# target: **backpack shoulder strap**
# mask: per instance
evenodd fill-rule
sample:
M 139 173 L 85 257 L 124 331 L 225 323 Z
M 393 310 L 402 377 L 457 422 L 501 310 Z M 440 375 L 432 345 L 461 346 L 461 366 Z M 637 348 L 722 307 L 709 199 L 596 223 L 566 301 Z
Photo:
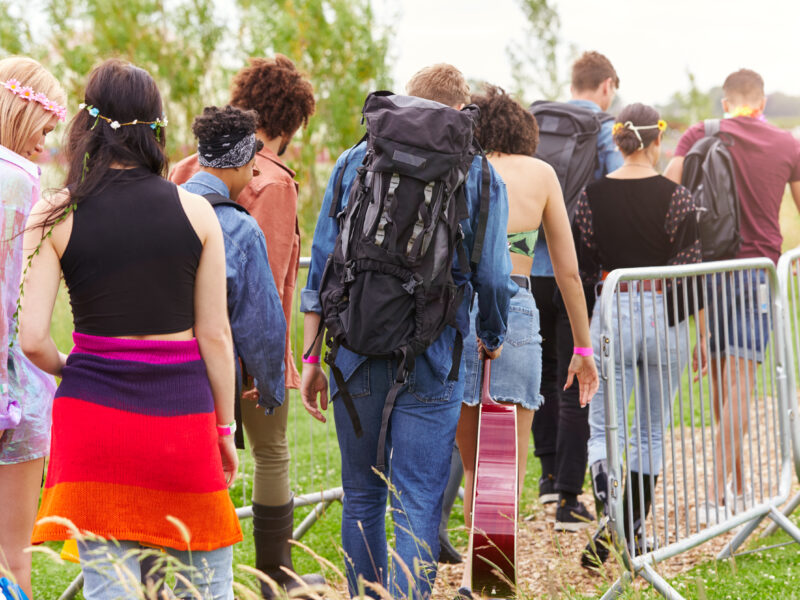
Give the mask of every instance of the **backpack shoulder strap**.
M 213 207 L 222 205 L 229 206 L 233 207 L 249 215 L 249 211 L 245 208 L 229 198 L 217 193 L 210 193 L 203 196 Z
M 615 117 L 603 111 L 601 111 L 596 113 L 597 118 L 599 122 L 601 125 L 607 122 L 615 120 Z
M 339 211 L 338 209 L 340 201 L 340 196 L 343 179 L 345 173 L 351 157 L 352 151 L 363 142 L 367 141 L 368 133 L 365 133 L 359 141 L 349 149 L 348 155 L 335 183 L 329 214 L 329 218 L 335 218 Z
M 481 258 L 482 250 L 486 232 L 489 208 L 490 196 L 490 188 L 491 180 L 488 160 L 482 150 L 481 152 L 482 160 L 482 171 L 481 190 L 480 205 L 477 229 L 475 235 L 473 247 L 470 259 L 472 270 L 476 271 Z
M 705 119 L 704 122 L 704 134 L 707 138 L 715 135 L 720 132 L 720 119 Z

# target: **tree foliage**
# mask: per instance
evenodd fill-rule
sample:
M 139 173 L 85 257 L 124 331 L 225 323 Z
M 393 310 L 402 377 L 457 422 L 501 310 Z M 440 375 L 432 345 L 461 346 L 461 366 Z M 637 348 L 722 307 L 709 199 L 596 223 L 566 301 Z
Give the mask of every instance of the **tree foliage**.
M 389 34 L 378 27 L 368 0 L 220 0 L 0 0 L 0 54 L 26 54 L 38 59 L 59 78 L 69 95 L 71 113 L 82 99 L 86 77 L 92 67 L 108 57 L 121 57 L 147 70 L 155 77 L 165 101 L 165 111 L 170 121 L 168 153 L 176 159 L 191 151 L 194 144 L 190 123 L 205 105 L 227 103 L 230 78 L 245 63 L 248 56 L 269 56 L 279 52 L 291 58 L 311 79 L 317 99 L 317 112 L 294 145 L 295 152 L 287 158 L 298 173 L 305 212 L 311 215 L 321 202 L 322 179 L 327 173 L 318 173 L 317 163 L 341 152 L 360 138 L 360 109 L 368 92 L 388 81 L 386 62 Z M 43 23 L 30 31 L 23 16 L 36 11 Z

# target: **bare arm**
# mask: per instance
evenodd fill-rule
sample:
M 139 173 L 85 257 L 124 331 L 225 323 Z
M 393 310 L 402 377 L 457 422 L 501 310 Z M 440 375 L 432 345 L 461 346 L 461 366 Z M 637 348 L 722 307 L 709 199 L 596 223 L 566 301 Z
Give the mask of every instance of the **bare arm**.
M 800 181 L 795 181 L 790 183 L 790 190 L 795 204 L 800 212 Z
M 664 176 L 676 183 L 681 183 L 684 159 L 684 156 L 675 156 L 669 163 L 664 173 Z
M 28 256 L 35 254 L 27 273 L 23 273 L 23 282 L 19 320 L 19 337 L 22 350 L 33 364 L 49 374 L 60 375 L 67 357 L 59 352 L 50 334 L 50 326 L 61 274 L 60 260 L 53 243 L 53 236 L 47 236 L 50 226 L 42 229 L 41 224 L 52 207 L 48 201 L 40 200 L 34 207 L 27 224 L 23 239 L 24 265 L 28 264 Z M 71 225 L 65 222 L 61 227 Z
M 327 420 L 320 410 L 326 410 L 328 402 L 328 382 L 320 363 L 314 364 L 304 363 L 302 368 L 301 387 L 301 396 L 305 409 L 315 418 L 323 423 Z M 322 343 L 322 336 L 315 340 L 321 318 L 320 314 L 313 312 L 305 312 L 304 317 L 304 332 L 303 353 L 313 345 L 310 356 L 320 356 Z M 319 396 L 319 409 L 317 405 L 317 396 Z
M 203 245 L 203 249 L 195 278 L 194 299 L 195 321 L 194 329 L 200 352 L 205 363 L 214 401 L 217 425 L 225 425 L 234 421 L 235 379 L 232 336 L 228 316 L 226 292 L 226 274 L 224 244 L 221 228 L 211 205 L 204 199 L 178 188 L 183 206 Z M 238 457 L 232 435 L 219 436 L 219 448 L 224 472 L 229 486 L 233 484 L 238 468 Z
M 547 175 L 548 198 L 543 213 L 542 220 L 556 280 L 566 307 L 569 318 L 575 346 L 587 348 L 592 348 L 587 308 L 581 280 L 579 274 L 577 257 L 569 221 L 560 186 L 553 170 L 548 168 Z M 574 354 L 571 362 L 565 389 L 572 384 L 573 377 L 577 375 L 580 386 L 580 402 L 583 407 L 591 400 L 599 385 L 599 381 L 593 357 Z

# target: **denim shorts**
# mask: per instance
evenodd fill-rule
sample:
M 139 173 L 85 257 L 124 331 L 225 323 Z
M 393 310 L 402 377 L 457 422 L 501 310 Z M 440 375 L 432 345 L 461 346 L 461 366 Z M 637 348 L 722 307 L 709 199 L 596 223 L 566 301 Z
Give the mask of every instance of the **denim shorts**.
M 765 271 L 757 270 L 728 273 L 717 273 L 706 277 L 706 309 L 711 357 L 715 358 L 721 355 L 728 355 L 763 362 L 765 349 L 769 343 L 770 327 L 770 308 L 772 300 Z
M 490 389 L 491 396 L 495 401 L 515 403 L 528 410 L 537 410 L 545 400 L 540 393 L 542 362 L 541 336 L 538 310 L 530 290 L 521 288 L 511 300 L 509 310 L 507 331 L 500 358 L 492 361 Z M 480 403 L 482 365 L 477 348 L 475 323 L 478 313 L 477 301 L 473 306 L 470 316 L 470 335 L 464 342 L 465 387 L 463 401 L 467 405 L 474 406 Z

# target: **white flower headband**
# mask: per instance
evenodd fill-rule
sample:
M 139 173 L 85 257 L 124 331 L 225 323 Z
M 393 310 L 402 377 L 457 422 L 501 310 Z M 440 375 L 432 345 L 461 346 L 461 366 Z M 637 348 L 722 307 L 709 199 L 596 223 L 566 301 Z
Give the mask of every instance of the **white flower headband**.
M 11 78 L 3 83 L 4 88 L 24 100 L 31 102 L 35 102 L 41 105 L 43 109 L 56 115 L 60 121 L 65 121 L 66 117 L 66 108 L 49 99 L 46 95 L 34 91 L 31 87 L 22 85 L 18 80 Z
M 92 126 L 92 130 L 95 127 L 100 119 L 105 120 L 114 131 L 124 126 L 139 125 L 149 125 L 156 133 L 156 137 L 160 140 L 160 128 L 168 126 L 168 120 L 166 116 L 152 121 L 143 121 L 136 119 L 130 122 L 121 123 L 108 117 L 101 115 L 98 108 L 84 103 L 79 104 L 79 110 L 86 110 L 91 116 L 95 118 L 95 122 Z

